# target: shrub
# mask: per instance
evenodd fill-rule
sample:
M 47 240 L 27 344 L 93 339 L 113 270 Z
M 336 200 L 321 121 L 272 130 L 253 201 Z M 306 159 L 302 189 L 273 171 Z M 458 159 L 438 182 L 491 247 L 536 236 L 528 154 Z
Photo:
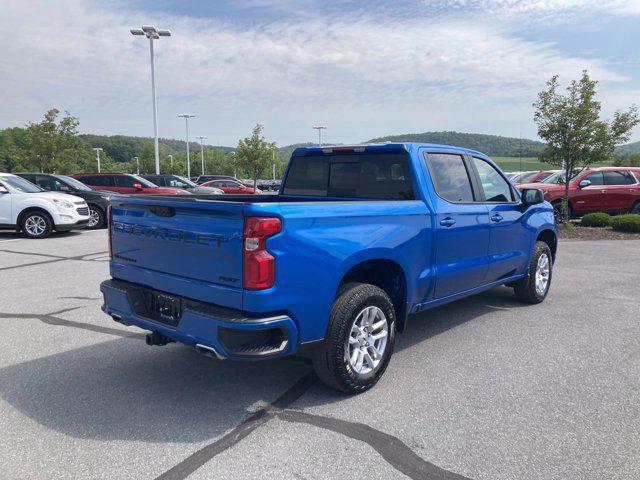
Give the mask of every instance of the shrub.
M 611 224 L 614 230 L 627 232 L 640 233 L 640 214 L 626 214 L 617 216 L 612 219 Z
M 581 220 L 581 226 L 588 227 L 606 227 L 611 226 L 612 218 L 609 214 L 601 212 L 597 212 L 584 215 Z

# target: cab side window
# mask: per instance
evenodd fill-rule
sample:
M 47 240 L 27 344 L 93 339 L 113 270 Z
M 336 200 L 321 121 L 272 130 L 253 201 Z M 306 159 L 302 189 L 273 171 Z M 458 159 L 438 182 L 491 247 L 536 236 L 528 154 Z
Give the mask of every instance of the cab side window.
M 514 201 L 514 197 L 512 189 L 507 180 L 500 174 L 496 168 L 486 161 L 476 157 L 471 158 L 478 172 L 484 195 L 485 202 L 492 202 L 505 203 Z
M 429 171 L 436 191 L 439 196 L 445 200 L 456 203 L 467 202 L 473 202 L 474 198 L 469 175 L 461 155 L 452 154 L 430 153 L 425 155 Z
M 115 183 L 117 187 L 128 188 L 134 188 L 134 185 L 140 183 L 140 182 L 132 177 L 126 176 L 116 176 L 115 179 Z
M 600 186 L 604 185 L 604 180 L 603 173 L 601 172 L 593 172 L 586 176 L 583 180 L 587 180 L 591 182 L 591 186 Z

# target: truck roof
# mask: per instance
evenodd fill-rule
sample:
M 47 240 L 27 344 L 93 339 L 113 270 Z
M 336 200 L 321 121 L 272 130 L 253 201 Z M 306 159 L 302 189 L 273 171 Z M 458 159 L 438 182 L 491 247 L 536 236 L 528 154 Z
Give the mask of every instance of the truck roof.
M 343 151 L 393 151 L 404 150 L 409 151 L 420 148 L 440 149 L 458 152 L 486 156 L 481 152 L 470 149 L 448 145 L 414 142 L 387 142 L 383 143 L 369 143 L 342 145 L 324 145 L 321 147 L 317 146 L 299 147 L 294 150 L 292 156 L 303 156 L 315 153 L 329 153 Z

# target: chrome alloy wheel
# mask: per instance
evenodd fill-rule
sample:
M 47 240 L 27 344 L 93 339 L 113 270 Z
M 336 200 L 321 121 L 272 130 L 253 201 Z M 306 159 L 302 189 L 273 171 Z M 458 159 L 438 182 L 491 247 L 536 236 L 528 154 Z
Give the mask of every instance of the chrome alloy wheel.
M 387 319 L 382 310 L 376 306 L 370 306 L 363 309 L 357 316 L 352 326 L 351 331 L 345 346 L 345 361 L 347 361 L 355 372 L 361 375 L 369 373 L 375 369 L 383 358 L 386 349 L 389 332 L 389 327 Z
M 550 273 L 550 263 L 548 255 L 544 253 L 540 255 L 538 260 L 535 275 L 535 286 L 537 294 L 541 296 L 545 294 L 548 286 Z
M 95 210 L 90 208 L 89 213 L 89 220 L 87 225 L 90 229 L 91 228 L 95 227 L 98 223 L 100 218 L 99 213 Z
M 41 236 L 45 232 L 46 228 L 46 223 L 44 218 L 38 215 L 34 215 L 27 218 L 24 228 L 31 236 Z

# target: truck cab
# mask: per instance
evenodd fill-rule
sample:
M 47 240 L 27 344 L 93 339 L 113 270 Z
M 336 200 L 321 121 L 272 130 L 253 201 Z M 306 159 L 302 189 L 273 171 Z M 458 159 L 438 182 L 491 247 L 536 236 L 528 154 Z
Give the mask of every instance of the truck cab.
M 384 372 L 392 354 L 396 333 L 404 331 L 409 318 L 415 313 L 501 285 L 513 287 L 517 297 L 527 303 L 543 302 L 549 290 L 557 246 L 557 232 L 552 209 L 540 190 L 525 188 L 520 192 L 488 157 L 477 151 L 441 145 L 396 143 L 299 148 L 293 152 L 278 195 L 254 195 L 171 197 L 138 195 L 113 199 L 110 213 L 111 279 L 102 284 L 106 313 L 119 322 L 149 329 L 148 343 L 158 345 L 178 341 L 193 346 L 197 351 L 219 359 L 252 360 L 296 354 L 310 355 L 320 378 L 330 386 L 352 394 L 371 388 Z

